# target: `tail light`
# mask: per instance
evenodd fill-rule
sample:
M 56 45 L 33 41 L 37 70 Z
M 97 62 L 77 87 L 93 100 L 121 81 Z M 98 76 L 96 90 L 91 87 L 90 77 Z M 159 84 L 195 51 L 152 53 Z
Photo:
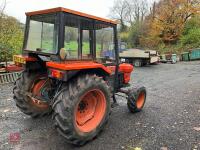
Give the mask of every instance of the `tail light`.
M 65 78 L 64 77 L 64 72 L 59 70 L 51 69 L 50 68 L 50 73 L 49 73 L 51 77 L 61 79 Z

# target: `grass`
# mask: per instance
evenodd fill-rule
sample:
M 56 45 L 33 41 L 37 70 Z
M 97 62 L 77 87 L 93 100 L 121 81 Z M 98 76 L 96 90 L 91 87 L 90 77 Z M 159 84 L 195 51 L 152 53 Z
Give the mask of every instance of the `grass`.
M 71 41 L 69 42 L 65 42 L 64 47 L 66 50 L 70 51 L 71 54 L 75 56 L 76 54 L 77 56 L 78 50 L 78 43 L 75 41 Z M 47 49 L 45 52 L 50 52 L 53 48 L 53 42 L 51 41 L 44 41 L 42 44 L 42 48 Z M 83 42 L 83 48 L 82 46 L 83 52 L 83 54 L 89 54 L 90 52 L 90 47 L 89 42 Z M 102 45 L 98 44 L 96 46 L 97 55 L 100 55 L 101 50 L 101 46 Z

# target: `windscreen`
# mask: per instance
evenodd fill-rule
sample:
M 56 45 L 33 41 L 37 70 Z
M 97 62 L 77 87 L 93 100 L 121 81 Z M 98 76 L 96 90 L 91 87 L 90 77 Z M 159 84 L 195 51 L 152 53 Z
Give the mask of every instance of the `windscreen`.
M 56 23 L 56 14 L 50 14 L 46 15 L 41 15 L 31 16 L 29 24 L 28 39 L 27 43 L 26 50 L 42 52 L 43 53 L 51 53 L 53 54 L 57 52 L 58 46 L 58 26 Z
M 113 45 L 114 37 L 113 28 L 109 27 L 105 28 L 103 28 L 96 31 L 96 57 L 97 59 L 106 58 L 111 61 L 112 60 L 116 59 L 115 58 L 114 43 Z
M 97 62 L 104 63 L 111 63 L 115 62 L 115 51 L 113 43 L 114 43 L 114 36 L 113 25 L 107 23 L 78 16 L 66 13 L 65 15 L 64 26 L 64 43 L 62 49 L 63 50 L 65 51 L 66 55 L 65 59 L 68 60 L 78 60 L 76 59 L 87 60 L 96 59 Z

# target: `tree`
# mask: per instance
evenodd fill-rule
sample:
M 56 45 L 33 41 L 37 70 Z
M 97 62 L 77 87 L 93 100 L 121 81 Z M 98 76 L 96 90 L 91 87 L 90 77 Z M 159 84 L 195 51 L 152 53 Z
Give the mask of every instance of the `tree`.
M 5 2 L 2 6 L 0 12 L 1 13 L 0 16 L 0 61 L 10 60 L 12 59 L 12 55 L 15 54 L 20 53 L 22 46 L 23 36 L 23 32 L 21 24 L 18 20 L 14 18 L 4 14 L 4 10 L 6 5 L 6 0 Z
M 187 35 L 191 29 L 193 29 L 200 28 L 200 16 L 196 15 L 195 15 L 189 19 L 186 23 L 184 27 L 182 35 Z
M 200 43 L 200 16 L 193 16 L 192 18 L 188 20 L 184 27 L 183 33 L 180 39 L 181 46 L 186 50 L 187 49 L 195 48 L 199 47 Z
M 143 32 L 142 28 L 144 19 L 148 12 L 148 4 L 147 0 L 118 0 L 114 2 L 114 5 L 110 12 L 112 18 L 119 20 L 119 21 L 121 25 L 120 32 L 120 34 L 122 41 L 127 42 L 129 42 L 129 46 L 131 46 L 131 47 L 140 45 L 140 38 L 143 33 Z
M 123 32 L 129 27 L 127 26 L 133 26 L 131 25 L 136 23 L 134 22 L 142 22 L 144 20 L 146 13 L 147 15 L 148 9 L 148 4 L 147 0 L 117 0 L 115 1 L 114 2 L 114 6 L 111 8 L 110 13 L 111 18 L 119 20 L 121 27 L 120 31 Z
M 144 34 L 143 35 L 140 39 L 140 43 L 145 47 L 156 48 L 162 47 L 163 49 L 163 45 L 166 47 L 170 47 L 174 45 L 175 49 L 178 47 L 182 47 L 178 44 L 180 43 L 180 38 L 182 38 L 182 34 L 186 34 L 191 29 L 189 28 L 193 28 L 191 24 L 187 26 L 187 22 L 191 20 L 195 15 L 199 15 L 200 1 L 198 0 L 162 0 L 157 3 L 154 3 L 154 4 L 150 10 L 150 14 L 145 18 L 143 25 L 144 25 L 143 30 Z M 180 51 L 182 50 L 177 50 Z
M 110 17 L 119 21 L 121 26 L 120 29 L 121 32 L 126 31 L 127 27 L 126 26 L 126 16 L 128 8 L 128 4 L 126 0 L 115 0 L 114 2 L 114 6 L 111 8 L 110 13 Z
M 131 25 L 137 23 L 143 22 L 147 13 L 148 13 L 148 4 L 147 0 L 127 0 L 128 7 L 126 13 L 126 18 L 127 22 L 131 24 Z
M 199 0 L 163 0 L 158 3 L 155 12 L 156 10 L 156 13 L 154 17 L 153 26 L 152 30 L 154 30 L 158 36 L 162 38 L 163 42 L 167 44 L 172 44 L 177 42 L 180 37 L 183 30 L 185 24 L 188 19 L 193 15 L 198 13 L 199 11 Z
M 3 16 L 5 8 L 6 8 L 7 1 L 5 0 L 3 0 L 5 1 L 1 3 L 0 6 L 0 18 Z

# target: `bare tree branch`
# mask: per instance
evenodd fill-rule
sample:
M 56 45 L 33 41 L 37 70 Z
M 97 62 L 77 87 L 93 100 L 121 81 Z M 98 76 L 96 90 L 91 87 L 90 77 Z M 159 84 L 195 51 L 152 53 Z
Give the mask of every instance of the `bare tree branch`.
M 111 18 L 119 20 L 121 25 L 121 29 L 124 30 L 126 25 L 125 26 L 126 22 L 126 14 L 128 6 L 126 0 L 116 0 L 114 1 L 114 5 L 111 9 L 110 12 L 110 16 Z
M 5 1 L 0 5 L 0 17 L 3 17 L 4 12 L 7 4 L 7 0 L 3 0 Z
M 126 25 L 130 25 L 136 22 L 143 22 L 148 12 L 148 1 L 146 0 L 116 0 L 113 7 L 110 11 L 111 17 L 119 20 L 122 26 Z

